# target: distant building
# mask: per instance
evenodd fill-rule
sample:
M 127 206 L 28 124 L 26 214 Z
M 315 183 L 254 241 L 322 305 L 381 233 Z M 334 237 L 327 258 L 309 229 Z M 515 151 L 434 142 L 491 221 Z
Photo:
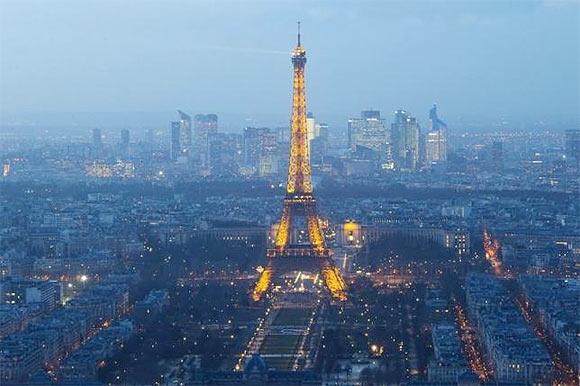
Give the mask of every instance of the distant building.
M 446 382 L 455 383 L 459 378 L 465 374 L 473 374 L 470 369 L 461 349 L 461 343 L 455 326 L 448 322 L 441 322 L 434 325 L 432 329 L 432 342 L 434 354 L 434 358 L 429 364 L 427 370 L 429 382 Z
M 94 156 L 100 156 L 102 152 L 103 144 L 102 137 L 102 133 L 100 129 L 95 127 L 92 131 L 92 140 L 93 150 Z
M 317 132 L 316 126 L 316 122 L 314 116 L 312 112 L 308 112 L 307 117 L 307 123 L 308 139 L 309 141 L 316 137 L 317 135 L 316 130 Z
M 170 156 L 171 160 L 175 161 L 179 158 L 181 154 L 180 135 L 181 131 L 180 126 L 180 121 L 172 121 L 171 124 L 171 137 Z
M 569 162 L 573 164 L 580 165 L 580 129 L 570 129 L 565 131 L 565 151 L 566 157 L 570 160 Z
M 39 305 L 46 310 L 51 310 L 55 308 L 60 304 L 62 295 L 62 290 L 59 282 L 21 279 L 10 277 L 0 282 L 0 304 L 29 304 L 34 303 Z
M 323 163 L 328 153 L 328 137 L 322 134 L 315 138 L 310 141 L 310 152 L 311 162 L 314 167 Z
M 337 241 L 341 246 L 345 247 L 349 246 L 354 247 L 362 247 L 364 240 L 362 225 L 352 220 L 348 220 L 341 224 L 337 233 Z
M 504 162 L 503 143 L 500 141 L 495 141 L 491 144 L 490 157 L 490 163 L 491 171 L 496 172 L 501 172 L 504 167 Z
M 580 281 L 567 279 L 551 278 L 533 275 L 527 276 L 522 275 L 518 277 L 518 282 L 526 300 L 530 305 L 532 310 L 540 316 L 540 322 L 544 330 L 559 346 L 563 355 L 567 357 L 568 361 L 574 368 L 576 372 L 580 371 L 580 340 L 578 336 L 578 315 L 579 311 L 578 296 L 578 289 L 580 285 Z
M 307 123 L 308 137 L 310 148 L 310 155 L 311 163 L 315 166 L 322 164 L 323 160 L 327 153 L 328 145 L 328 124 L 316 122 L 314 115 L 310 111 L 307 115 Z
M 426 136 L 426 160 L 428 164 L 436 163 L 438 162 L 445 161 L 447 156 L 446 146 L 446 141 L 445 134 L 441 131 L 429 131 Z
M 479 340 L 494 369 L 494 379 L 501 384 L 509 383 L 532 384 L 547 384 L 553 373 L 553 364 L 545 346 L 532 330 L 512 300 L 509 292 L 503 283 L 494 276 L 476 273 L 470 273 L 466 276 L 465 285 L 467 311 L 474 323 Z
M 438 118 L 436 104 L 430 111 L 430 129 L 425 138 L 425 159 L 428 165 L 445 161 L 447 160 L 447 125 Z
M 385 120 L 380 117 L 380 111 L 372 110 L 362 111 L 360 118 L 352 118 L 348 120 L 348 132 L 349 148 L 353 151 L 357 151 L 357 148 L 360 147 L 371 150 L 377 154 L 378 158 L 382 159 L 386 158 L 387 150 L 387 146 L 390 141 L 389 134 L 385 127 Z
M 194 144 L 195 160 L 199 162 L 202 168 L 206 168 L 209 167 L 209 136 L 218 132 L 218 118 L 216 114 L 197 114 L 194 119 Z
M 2 166 L 2 176 L 4 177 L 8 177 L 10 174 L 11 168 L 11 164 L 7 162 L 5 162 Z
M 127 157 L 129 152 L 130 137 L 130 133 L 128 129 L 123 129 L 121 132 L 121 137 L 119 145 L 120 154 L 124 157 Z
M 8 259 L 0 257 L 0 281 L 10 276 L 11 276 L 12 270 L 11 261 Z
M 94 128 L 92 131 L 93 144 L 95 147 L 103 145 L 102 144 L 102 134 L 100 129 L 98 128 Z
M 192 140 L 191 121 L 191 117 L 187 114 L 180 110 L 177 110 L 180 116 L 179 125 L 179 139 L 180 157 L 184 157 L 191 160 L 192 154 Z
M 290 139 L 290 129 L 287 127 L 278 127 L 274 129 L 275 134 L 276 132 L 278 142 L 280 143 L 285 142 L 289 143 Z
M 270 134 L 270 129 L 265 127 L 258 128 L 254 127 L 246 127 L 243 136 L 244 162 L 245 166 L 258 170 L 260 166 L 260 162 L 262 155 L 262 149 L 263 137 Z M 278 139 L 278 132 L 276 136 Z
M 343 163 L 343 172 L 345 176 L 367 177 L 372 175 L 376 172 L 377 166 L 376 161 L 368 159 L 359 159 L 358 155 L 362 153 L 358 152 L 356 158 L 346 159 Z
M 449 250 L 454 252 L 455 256 L 461 258 L 470 254 L 470 235 L 467 230 L 460 228 L 456 228 L 446 229 L 430 227 L 406 227 L 387 225 L 381 220 L 377 220 L 374 224 L 363 227 L 364 236 L 365 242 L 375 242 L 385 237 L 401 237 L 412 241 L 433 242 Z
M 216 133 L 209 136 L 209 162 L 210 172 L 212 175 L 225 176 L 233 176 L 239 174 L 239 169 L 243 162 L 243 140 L 242 136 L 238 134 L 222 133 Z
M 278 163 L 279 158 L 278 155 L 278 151 L 277 134 L 268 132 L 262 135 L 261 140 L 260 156 L 259 167 L 259 176 L 269 176 L 274 175 L 278 173 Z
M 0 385 L 4 382 L 16 381 L 24 385 L 23 381 L 27 381 L 30 376 L 40 368 L 42 360 L 41 348 L 29 339 L 18 339 L 12 335 L 11 337 L 2 341 L 2 348 L 0 351 Z
M 418 167 L 419 157 L 419 149 L 420 127 L 416 118 L 413 117 L 404 110 L 397 110 L 395 113 L 395 120 L 391 127 L 391 135 L 393 150 L 393 157 L 396 167 L 400 169 L 414 170 Z

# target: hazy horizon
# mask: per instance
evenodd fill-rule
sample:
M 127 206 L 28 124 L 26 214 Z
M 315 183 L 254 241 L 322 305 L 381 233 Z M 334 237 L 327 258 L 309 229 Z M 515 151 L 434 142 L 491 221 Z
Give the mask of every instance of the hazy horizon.
M 580 100 L 580 3 L 576 1 L 467 2 L 275 2 L 140 2 L 4 1 L 0 2 L 0 126 L 55 126 L 168 127 L 167 119 L 175 119 L 176 108 L 192 113 L 217 112 L 226 132 L 244 126 L 248 117 L 257 125 L 287 125 L 290 108 L 291 78 L 290 51 L 295 44 L 296 20 L 303 21 L 303 44 L 307 51 L 307 86 L 308 108 L 321 120 L 344 128 L 347 118 L 369 108 L 379 109 L 389 122 L 395 109 L 405 108 L 425 123 L 429 107 L 437 102 L 443 118 L 450 122 L 535 122 L 541 120 L 564 126 L 578 125 Z

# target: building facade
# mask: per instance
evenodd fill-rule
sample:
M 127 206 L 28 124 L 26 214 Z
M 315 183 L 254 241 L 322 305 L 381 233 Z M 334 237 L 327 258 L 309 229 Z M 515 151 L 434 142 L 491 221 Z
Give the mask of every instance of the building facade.
M 352 118 L 348 120 L 348 137 L 350 150 L 357 152 L 358 147 L 370 150 L 378 155 L 382 159 L 386 158 L 387 150 L 387 146 L 390 141 L 390 137 L 385 125 L 385 120 L 380 117 L 380 111 L 372 110 L 362 111 L 360 118 Z
M 393 158 L 395 162 L 395 166 L 399 169 L 414 170 L 418 167 L 419 161 L 419 156 L 420 128 L 417 119 L 404 110 L 396 110 L 394 122 L 391 127 L 391 135 L 393 146 Z

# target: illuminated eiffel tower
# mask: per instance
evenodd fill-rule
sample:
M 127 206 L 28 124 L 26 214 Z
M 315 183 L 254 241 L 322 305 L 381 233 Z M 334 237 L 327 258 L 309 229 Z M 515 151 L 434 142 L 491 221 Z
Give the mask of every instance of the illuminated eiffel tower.
M 283 203 L 283 211 L 276 235 L 274 248 L 268 250 L 268 265 L 261 273 L 252 294 L 254 300 L 258 301 L 268 289 L 274 278 L 287 272 L 300 271 L 319 272 L 326 288 L 335 300 L 346 300 L 346 285 L 339 270 L 334 264 L 331 258 L 332 252 L 326 245 L 316 210 L 316 202 L 313 194 L 306 114 L 305 78 L 304 73 L 306 58 L 306 50 L 301 46 L 300 37 L 300 23 L 298 23 L 298 43 L 292 52 L 293 74 L 293 103 L 291 123 L 291 135 L 289 165 L 286 193 Z

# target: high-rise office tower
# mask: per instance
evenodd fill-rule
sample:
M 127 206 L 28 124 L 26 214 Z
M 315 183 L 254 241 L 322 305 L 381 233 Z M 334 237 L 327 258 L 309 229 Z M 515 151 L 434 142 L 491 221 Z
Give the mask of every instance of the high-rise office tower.
M 438 131 L 429 131 L 426 135 L 425 139 L 426 143 L 425 146 L 426 156 L 425 158 L 428 164 L 438 163 L 446 160 L 446 139 L 442 131 L 436 130 Z
M 573 164 L 580 165 L 580 129 L 570 129 L 565 131 L 565 153 L 569 163 L 573 166 Z
M 380 111 L 372 110 L 362 111 L 360 118 L 352 118 L 348 120 L 348 128 L 349 148 L 354 151 L 357 151 L 357 147 L 363 147 L 377 153 L 380 158 L 385 158 L 387 150 L 387 145 L 390 141 L 389 134 L 385 126 L 385 120 L 380 117 Z
M 194 119 L 194 143 L 195 159 L 200 162 L 201 167 L 205 168 L 209 166 L 209 136 L 218 132 L 218 118 L 216 114 L 197 114 Z
M 171 132 L 170 158 L 174 161 L 178 159 L 181 155 L 180 134 L 181 136 L 181 126 L 179 121 L 173 121 L 170 128 Z
M 289 147 L 290 140 L 289 131 L 287 127 L 283 128 L 279 127 L 273 130 L 276 135 L 277 139 L 278 168 L 278 172 L 282 172 L 288 169 L 288 165 L 290 146 Z
M 430 116 L 430 129 L 425 138 L 425 152 L 426 150 L 425 158 L 428 164 L 438 163 L 447 160 L 447 125 L 441 120 L 439 118 L 437 114 L 437 107 L 435 104 L 430 111 L 429 118 Z
M 393 150 L 393 157 L 396 166 L 400 169 L 414 170 L 417 168 L 419 159 L 419 148 L 420 128 L 416 118 L 413 117 L 404 110 L 397 110 L 395 113 L 395 120 L 391 127 L 391 135 Z
M 209 162 L 210 172 L 212 175 L 223 176 L 233 176 L 238 175 L 243 159 L 243 142 L 242 135 L 238 134 L 222 133 L 217 133 L 209 135 Z
M 290 138 L 290 137 L 288 134 L 288 127 L 278 127 L 274 129 L 275 134 L 276 133 L 278 140 L 279 143 L 285 142 L 289 142 Z
M 321 137 L 328 139 L 329 131 L 329 125 L 326 123 L 320 123 L 319 126 L 318 136 Z
M 490 159 L 490 163 L 491 171 L 496 172 L 501 172 L 504 167 L 503 144 L 501 141 L 494 141 L 491 145 Z
M 123 157 L 127 157 L 129 152 L 130 134 L 129 130 L 124 128 L 121 132 L 121 136 L 119 146 L 120 153 Z
M 243 146 L 244 162 L 245 166 L 250 167 L 261 176 L 267 176 L 277 174 L 280 170 L 280 151 L 279 147 L 280 139 L 280 134 L 276 131 L 272 131 L 268 128 L 260 128 L 248 127 L 244 129 L 243 142 Z
M 180 117 L 179 124 L 179 135 L 180 155 L 189 159 L 191 159 L 192 155 L 192 131 L 191 127 L 192 125 L 191 120 L 191 116 L 180 110 L 178 111 Z
M 311 162 L 312 164 L 318 166 L 324 163 L 324 159 L 325 159 L 328 153 L 328 124 L 324 123 L 320 123 L 318 129 L 318 136 L 312 139 L 310 142 L 311 152 L 310 150 Z
M 101 130 L 98 128 L 94 128 L 92 131 L 92 150 L 93 156 L 97 157 L 101 157 L 103 148 L 102 135 Z
M 315 126 L 316 124 L 314 116 L 312 112 L 308 112 L 307 116 L 306 121 L 308 136 L 308 141 L 312 140 L 316 136 L 315 131 Z
M 316 120 L 314 116 L 310 111 L 307 115 L 308 140 L 311 141 L 316 138 L 320 135 L 321 124 L 319 124 Z
M 368 120 L 369 119 L 377 119 L 377 120 L 381 119 L 380 116 L 380 111 L 376 110 L 364 110 L 366 111 L 361 111 L 361 118 L 364 119 Z
M 420 155 L 419 147 L 420 133 L 420 127 L 416 118 L 411 116 L 407 122 L 405 135 L 406 151 L 406 155 L 405 164 L 408 169 L 414 170 L 417 168 Z
M 278 146 L 277 137 L 276 133 L 267 132 L 261 136 L 261 144 L 259 166 L 259 176 L 270 176 L 278 173 Z
M 308 138 L 312 151 L 310 152 L 311 162 L 314 164 L 318 165 L 322 163 L 322 159 L 325 157 L 327 149 L 327 143 L 328 125 L 324 123 L 317 123 L 314 116 L 310 111 L 307 115 L 306 123 L 307 121 Z
M 262 147 L 263 137 L 268 134 L 270 134 L 270 129 L 264 127 L 260 128 L 252 127 L 248 127 L 244 129 L 243 140 L 243 144 L 244 162 L 245 166 L 259 170 L 260 162 L 262 155 Z
M 93 146 L 96 148 L 100 148 L 102 145 L 102 134 L 100 129 L 98 128 L 94 128 L 92 131 L 92 138 Z

